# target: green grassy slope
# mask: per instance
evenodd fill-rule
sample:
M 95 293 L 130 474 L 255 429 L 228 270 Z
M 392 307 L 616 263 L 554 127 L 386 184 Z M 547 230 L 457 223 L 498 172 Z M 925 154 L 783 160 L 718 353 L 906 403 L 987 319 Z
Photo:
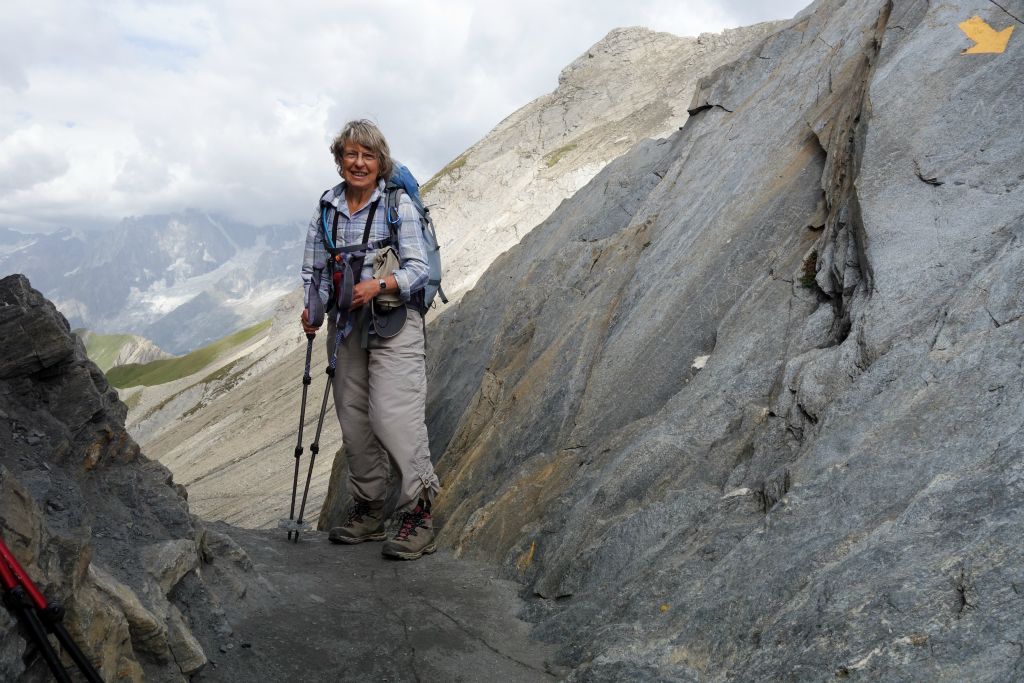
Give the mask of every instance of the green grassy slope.
M 76 329 L 76 333 L 83 337 L 89 359 L 93 361 L 104 372 L 108 371 L 113 365 L 116 358 L 122 347 L 133 339 L 129 334 L 98 334 Z
M 267 320 L 223 338 L 181 357 L 158 360 L 143 364 L 132 364 L 116 367 L 105 374 L 111 385 L 118 388 L 126 388 L 140 385 L 153 386 L 185 377 L 198 371 L 207 366 L 218 358 L 242 345 L 270 327 L 271 321 Z

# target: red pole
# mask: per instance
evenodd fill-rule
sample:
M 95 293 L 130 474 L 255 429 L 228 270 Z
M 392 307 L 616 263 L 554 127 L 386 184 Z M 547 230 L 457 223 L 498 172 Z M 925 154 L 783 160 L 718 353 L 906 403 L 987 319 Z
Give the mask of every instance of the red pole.
M 0 566 L 6 566 L 14 581 L 22 586 L 36 608 L 41 611 L 47 610 L 47 602 L 45 598 L 18 562 L 4 541 L 0 538 Z M 4 581 L 6 586 L 6 576 L 4 576 Z
M 70 683 L 71 680 L 46 636 L 40 617 L 45 621 L 45 628 L 55 635 L 63 648 L 75 663 L 89 683 L 104 683 L 91 662 L 74 642 L 61 623 L 63 611 L 57 602 L 49 609 L 46 599 L 34 584 L 1 537 L 0 539 L 0 581 L 11 600 L 8 604 L 20 617 L 55 677 L 58 681 Z
M 0 583 L 2 583 L 4 590 L 9 591 L 17 587 L 19 584 L 17 580 L 11 572 L 5 560 L 0 560 Z

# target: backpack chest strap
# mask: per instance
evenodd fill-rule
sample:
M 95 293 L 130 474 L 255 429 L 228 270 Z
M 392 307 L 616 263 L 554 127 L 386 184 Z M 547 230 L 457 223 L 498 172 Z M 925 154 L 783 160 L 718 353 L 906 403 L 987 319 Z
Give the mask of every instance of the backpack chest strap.
M 330 233 L 327 229 L 328 206 L 322 207 L 322 220 L 325 248 L 332 257 L 339 255 L 348 255 L 378 249 L 392 242 L 393 236 L 380 240 L 368 241 L 374 217 L 380 202 L 379 196 L 370 206 L 365 225 L 361 243 L 337 248 L 337 234 L 340 211 L 335 209 Z
M 333 249 L 328 248 L 327 251 L 332 257 L 338 255 L 346 256 L 379 249 L 393 244 L 392 240 L 389 238 L 379 240 L 371 241 L 359 244 Z

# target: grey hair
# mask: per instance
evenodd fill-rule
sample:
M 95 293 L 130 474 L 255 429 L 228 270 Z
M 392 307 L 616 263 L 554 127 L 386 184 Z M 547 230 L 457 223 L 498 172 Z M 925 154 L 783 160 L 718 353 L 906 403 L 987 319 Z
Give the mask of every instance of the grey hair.
M 332 142 L 330 147 L 339 175 L 342 175 L 343 163 L 344 145 L 349 142 L 361 145 L 377 155 L 379 162 L 379 178 L 390 179 L 394 169 L 394 163 L 391 157 L 389 146 L 383 134 L 374 122 L 365 119 L 348 121 Z

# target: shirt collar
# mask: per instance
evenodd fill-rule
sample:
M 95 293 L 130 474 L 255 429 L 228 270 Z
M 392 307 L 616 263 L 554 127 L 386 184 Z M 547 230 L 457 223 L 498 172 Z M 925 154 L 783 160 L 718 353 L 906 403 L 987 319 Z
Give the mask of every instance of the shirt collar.
M 346 183 L 343 179 L 339 184 L 328 190 L 321 196 L 321 204 L 325 203 L 331 205 L 337 210 L 341 211 L 347 215 L 348 208 L 343 199 L 345 190 Z M 381 196 L 385 189 L 386 183 L 385 179 L 378 179 L 377 185 L 366 206 L 370 204 Z

